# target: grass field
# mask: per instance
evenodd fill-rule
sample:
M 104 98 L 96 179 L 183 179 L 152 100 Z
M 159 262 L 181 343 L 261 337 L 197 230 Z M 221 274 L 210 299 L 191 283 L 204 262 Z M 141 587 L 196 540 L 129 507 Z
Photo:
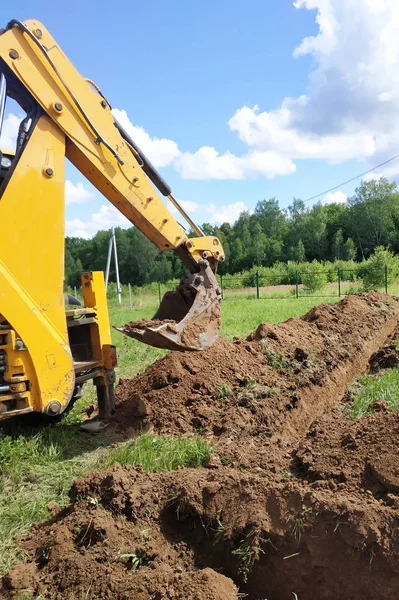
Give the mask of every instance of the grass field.
M 117 461 L 126 464 L 141 464 L 149 471 L 173 469 L 180 465 L 199 465 L 208 458 L 210 450 L 204 441 L 196 439 L 180 440 L 171 437 L 160 439 L 145 435 L 118 446 L 109 448 L 118 439 L 105 432 L 95 436 L 79 431 L 79 424 L 83 418 L 85 406 L 95 401 L 94 387 L 86 383 L 84 396 L 59 424 L 40 428 L 29 428 L 20 421 L 7 423 L 0 428 L 0 572 L 5 573 L 15 560 L 22 557 L 14 538 L 26 532 L 35 521 L 42 520 L 49 516 L 48 506 L 51 501 L 63 506 L 68 500 L 67 493 L 74 478 L 90 469 L 103 467 Z M 241 298 L 227 301 L 222 304 L 223 325 L 221 334 L 230 341 L 234 336 L 245 336 L 263 321 L 278 323 L 290 317 L 300 316 L 324 299 L 316 298 L 285 299 L 277 301 L 247 300 Z M 148 347 L 113 330 L 112 335 L 118 350 L 118 377 L 132 376 L 143 370 L 157 358 L 164 355 L 165 351 Z M 135 298 L 135 307 L 131 309 L 117 306 L 110 301 L 110 315 L 112 326 L 122 325 L 129 321 L 152 316 L 157 308 L 157 298 L 153 296 Z M 329 302 L 339 300 L 328 297 Z

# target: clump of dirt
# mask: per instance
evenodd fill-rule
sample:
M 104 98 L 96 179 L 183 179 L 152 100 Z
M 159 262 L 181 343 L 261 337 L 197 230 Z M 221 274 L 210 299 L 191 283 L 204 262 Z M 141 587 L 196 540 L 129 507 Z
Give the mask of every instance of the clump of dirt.
M 295 454 L 296 460 L 295 468 L 314 486 L 350 490 L 354 493 L 360 491 L 372 495 L 387 504 L 394 504 L 399 509 L 399 496 L 397 499 L 390 494 L 399 492 L 399 453 L 397 441 L 399 434 L 399 412 L 389 413 L 384 410 L 379 411 L 372 417 L 364 419 L 354 420 L 344 417 L 341 411 L 337 410 L 325 416 L 313 424 Z
M 166 323 L 171 324 L 171 325 L 176 324 L 176 321 L 169 319 L 162 320 L 158 319 L 143 318 L 143 319 L 137 321 L 133 321 L 128 323 L 122 326 L 128 336 L 131 330 L 138 329 L 145 329 L 148 327 L 157 327 L 161 326 Z
M 263 466 L 269 453 L 269 445 L 303 436 L 314 419 L 338 405 L 347 387 L 359 374 L 367 369 L 370 357 L 384 342 L 397 325 L 398 300 L 377 292 L 365 295 L 350 296 L 335 304 L 322 304 L 299 319 L 290 319 L 278 325 L 262 324 L 245 340 L 239 339 L 229 342 L 221 338 L 211 347 L 200 353 L 171 353 L 157 361 L 138 377 L 122 379 L 116 389 L 118 406 L 113 426 L 120 429 L 152 429 L 157 433 L 180 434 L 200 434 L 212 438 L 219 452 L 229 455 L 230 459 L 246 466 Z
M 29 558 L 26 565 L 18 565 L 4 578 L 0 596 L 6 599 L 42 595 L 50 600 L 233 600 L 246 596 L 248 600 L 287 600 L 295 593 L 300 600 L 398 600 L 399 588 L 399 454 L 396 443 L 399 433 L 399 413 L 388 413 L 382 402 L 374 407 L 376 414 L 354 421 L 337 408 L 347 386 L 368 366 L 368 361 L 397 327 L 398 300 L 376 292 L 344 299 L 336 305 L 321 305 L 300 319 L 291 319 L 277 326 L 262 324 L 246 339 L 230 343 L 222 339 L 203 353 L 171 353 L 134 379 L 124 379 L 116 389 L 120 406 L 113 426 L 127 434 L 147 426 L 160 433 L 206 435 L 215 448 L 208 466 L 147 475 L 141 468 L 115 466 L 78 477 L 70 492 L 70 505 L 56 513 L 50 521 L 35 526 L 21 543 Z
M 51 600 L 105 599 L 140 600 L 188 599 L 195 600 L 234 600 L 246 593 L 249 600 L 291 598 L 293 589 L 301 600 L 361 600 L 396 600 L 398 591 L 399 525 L 398 497 L 387 488 L 378 492 L 356 486 L 369 462 L 365 445 L 379 445 L 381 423 L 380 416 L 368 417 L 362 430 L 368 433 L 356 459 L 348 434 L 362 441 L 359 425 L 355 431 L 346 417 L 341 416 L 332 432 L 334 441 L 325 448 L 328 426 L 312 429 L 304 443 L 292 448 L 285 460 L 284 471 L 264 471 L 248 472 L 224 466 L 210 468 L 182 469 L 172 473 L 145 474 L 138 469 L 116 465 L 105 471 L 87 474 L 76 481 L 71 491 L 71 504 L 49 522 L 36 526 L 23 541 L 29 557 L 28 565 L 15 567 L 3 582 L 3 598 L 16 598 L 22 592 L 29 594 L 41 593 Z M 344 480 L 337 479 L 330 455 L 334 448 L 348 475 Z M 399 423 L 396 415 L 383 429 L 397 435 Z M 309 467 L 310 451 L 316 461 Z
M 399 364 L 399 350 L 398 346 L 399 334 L 397 327 L 392 334 L 387 340 L 386 344 L 371 356 L 370 361 L 370 373 L 376 373 L 383 369 L 396 368 Z

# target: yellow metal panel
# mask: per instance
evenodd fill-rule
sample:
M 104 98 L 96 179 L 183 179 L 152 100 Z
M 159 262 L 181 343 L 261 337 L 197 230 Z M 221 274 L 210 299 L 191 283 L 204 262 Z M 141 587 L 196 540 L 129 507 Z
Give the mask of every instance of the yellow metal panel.
M 69 401 L 74 388 L 74 373 L 67 332 L 63 288 L 64 260 L 64 162 L 65 142 L 64 135 L 48 117 L 41 117 L 15 168 L 12 176 L 0 200 L 1 249 L 0 258 L 0 312 L 23 340 L 28 350 L 20 353 L 32 386 L 32 400 L 35 410 L 39 410 L 51 400 L 58 400 L 64 408 Z M 54 175 L 49 177 L 45 172 L 50 165 Z
M 114 120 L 109 107 L 81 76 L 61 50 L 54 39 L 40 22 L 31 20 L 25 23 L 33 33 L 40 31 L 39 41 L 45 46 L 60 75 L 87 114 L 98 133 L 118 154 L 122 161 L 123 166 L 102 143 L 98 143 L 97 137 L 82 115 L 58 76 L 28 34 L 15 27 L 0 36 L 0 55 L 46 111 L 65 133 L 67 137 L 67 156 L 75 165 L 116 207 L 162 250 L 177 248 L 187 242 L 187 236 L 162 201 L 136 159 L 129 146 L 123 139 L 114 124 Z M 202 246 L 202 238 L 198 238 L 196 246 L 187 248 L 187 256 L 194 255 L 194 260 L 198 260 L 203 251 L 213 251 L 213 243 Z M 223 252 L 220 246 L 216 262 L 223 259 Z

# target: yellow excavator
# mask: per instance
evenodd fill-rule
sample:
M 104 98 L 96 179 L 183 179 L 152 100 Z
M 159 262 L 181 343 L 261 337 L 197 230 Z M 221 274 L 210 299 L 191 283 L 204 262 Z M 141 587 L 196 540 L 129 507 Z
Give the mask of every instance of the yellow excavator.
M 80 392 L 84 382 L 92 380 L 97 390 L 100 420 L 111 417 L 115 406 L 114 391 L 116 352 L 111 340 L 103 272 L 82 273 L 83 306 L 65 306 L 64 283 L 64 213 L 65 157 L 135 226 L 162 251 L 173 250 L 185 264 L 188 274 L 175 291 L 165 295 L 153 320 L 146 320 L 118 329 L 123 333 L 156 347 L 185 351 L 202 350 L 216 340 L 220 326 L 220 292 L 215 275 L 218 263 L 224 260 L 223 248 L 216 237 L 204 235 L 174 198 L 169 187 L 134 141 L 114 117 L 109 102 L 96 85 L 79 74 L 41 22 L 12 20 L 0 32 L 0 135 L 9 98 L 17 103 L 26 116 L 21 120 L 14 151 L 0 153 L 0 420 L 32 412 L 58 417 L 71 405 Z M 158 191 L 169 199 L 190 225 L 197 237 L 189 238 L 162 201 Z

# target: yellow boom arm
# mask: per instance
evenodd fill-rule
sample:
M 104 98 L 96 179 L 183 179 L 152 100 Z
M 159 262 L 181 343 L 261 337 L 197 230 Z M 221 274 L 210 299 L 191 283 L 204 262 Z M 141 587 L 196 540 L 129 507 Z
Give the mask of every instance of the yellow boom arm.
M 64 169 L 65 157 L 123 214 L 161 250 L 174 250 L 191 272 L 190 279 L 164 299 L 153 323 L 120 330 L 151 345 L 187 350 L 202 349 L 216 339 L 220 323 L 219 295 L 215 275 L 217 264 L 225 258 L 218 238 L 203 235 L 174 199 L 169 188 L 142 152 L 114 118 L 109 104 L 94 85 L 80 75 L 42 24 L 36 21 L 21 22 L 13 20 L 0 33 L 0 133 L 3 119 L 6 95 L 13 98 L 26 113 L 19 129 L 15 153 L 0 156 L 0 418 L 33 410 L 55 415 L 63 412 L 83 382 L 90 378 L 96 383 L 103 415 L 112 410 L 115 354 L 111 341 L 102 273 L 88 273 L 81 276 L 85 308 L 65 312 L 63 287 L 64 277 Z M 157 189 L 175 205 L 196 231 L 198 237 L 190 239 L 168 210 L 158 194 Z
M 66 137 L 66 156 L 87 179 L 128 219 L 133 223 L 161 250 L 179 250 L 179 255 L 193 271 L 192 263 L 206 257 L 214 265 L 225 258 L 218 238 L 203 236 L 189 240 L 161 199 L 144 172 L 151 172 L 143 162 L 143 155 L 132 146 L 122 135 L 107 101 L 95 91 L 73 66 L 47 30 L 38 21 L 30 20 L 23 23 L 12 20 L 0 37 L 0 57 Z M 162 189 L 167 196 L 171 196 L 169 188 L 158 176 Z M 177 204 L 172 196 L 171 201 Z

